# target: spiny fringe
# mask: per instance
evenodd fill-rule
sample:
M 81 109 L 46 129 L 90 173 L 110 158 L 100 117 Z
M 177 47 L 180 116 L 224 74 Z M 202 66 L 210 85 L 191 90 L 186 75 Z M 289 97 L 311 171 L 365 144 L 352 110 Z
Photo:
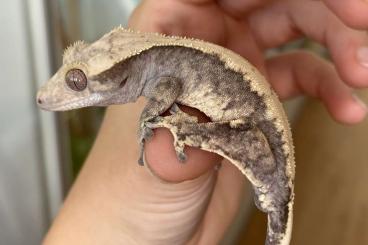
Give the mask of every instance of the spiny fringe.
M 87 45 L 87 43 L 83 42 L 85 41 L 79 40 L 70 45 L 64 50 L 63 57 L 65 57 L 74 49 L 78 47 L 81 47 Z
M 154 32 L 150 32 L 150 34 L 153 34 L 159 37 L 177 39 L 183 39 L 195 41 L 203 41 L 203 40 L 196 38 L 184 36 L 171 35 L 167 35 L 162 33 Z M 126 28 L 121 25 L 119 25 L 111 30 L 111 31 L 104 35 L 105 36 L 112 34 L 115 32 L 121 32 L 132 33 L 140 34 L 144 33 L 138 30 L 133 30 L 129 28 Z

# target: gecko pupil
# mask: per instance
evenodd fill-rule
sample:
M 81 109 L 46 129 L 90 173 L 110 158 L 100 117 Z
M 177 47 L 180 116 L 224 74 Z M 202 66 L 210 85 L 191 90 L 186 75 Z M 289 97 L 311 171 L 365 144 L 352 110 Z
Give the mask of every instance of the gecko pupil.
M 75 91 L 83 91 L 87 86 L 87 79 L 83 71 L 79 69 L 70 69 L 66 74 L 65 79 L 67 86 L 71 89 Z

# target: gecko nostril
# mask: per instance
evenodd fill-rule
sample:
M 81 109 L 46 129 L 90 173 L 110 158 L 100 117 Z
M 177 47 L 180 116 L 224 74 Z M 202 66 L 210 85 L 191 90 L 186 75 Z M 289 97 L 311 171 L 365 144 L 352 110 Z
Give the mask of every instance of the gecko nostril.
M 42 104 L 42 99 L 40 98 L 38 98 L 37 101 L 38 104 Z

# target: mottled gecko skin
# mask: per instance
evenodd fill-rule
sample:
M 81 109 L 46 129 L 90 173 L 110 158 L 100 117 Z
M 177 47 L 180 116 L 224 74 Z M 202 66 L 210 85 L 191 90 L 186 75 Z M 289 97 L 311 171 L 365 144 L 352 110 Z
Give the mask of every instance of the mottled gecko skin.
M 196 147 L 219 154 L 235 165 L 252 183 L 256 195 L 255 204 L 263 211 L 268 213 L 268 227 L 266 245 L 289 245 L 292 226 L 294 165 L 293 146 L 289 126 L 281 104 L 268 84 L 252 65 L 236 54 L 222 47 L 198 40 L 175 37 L 169 37 L 158 34 L 133 32 L 122 28 L 117 28 L 90 45 L 80 42 L 67 49 L 63 61 L 63 66 L 38 93 L 37 100 L 40 107 L 47 110 L 67 110 L 89 106 L 103 106 L 133 102 L 140 96 L 148 97 L 148 102 L 141 115 L 139 137 L 142 151 L 139 161 L 142 165 L 144 158 L 144 142 L 153 135 L 153 128 L 166 127 L 174 134 L 174 144 L 179 160 L 185 161 L 184 145 Z M 196 119 L 180 111 L 176 104 L 188 105 L 203 112 L 211 119 L 211 123 L 198 123 Z M 166 117 L 159 116 L 169 108 L 173 115 Z

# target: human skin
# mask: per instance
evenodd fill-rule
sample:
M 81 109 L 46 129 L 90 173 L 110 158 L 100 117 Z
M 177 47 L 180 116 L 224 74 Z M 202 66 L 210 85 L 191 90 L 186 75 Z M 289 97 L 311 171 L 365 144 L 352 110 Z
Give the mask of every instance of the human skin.
M 195 244 L 215 244 L 220 240 L 236 213 L 242 195 L 245 178 L 230 164 L 225 162 L 218 172 L 213 167 L 221 160 L 218 156 L 193 148 L 186 148 L 188 159 L 186 164 L 179 163 L 173 148 L 171 135 L 166 129 L 156 129 L 153 139 L 146 143 L 146 159 L 156 176 L 138 165 L 138 144 L 135 144 L 139 115 L 145 105 L 142 98 L 135 104 L 120 106 L 112 106 L 107 110 L 105 118 L 95 143 L 82 170 L 45 239 L 44 244 L 176 244 L 180 243 Z M 303 94 L 319 98 L 336 121 L 349 124 L 357 123 L 364 119 L 367 109 L 353 94 L 351 87 L 362 88 L 368 87 L 368 59 L 362 47 L 368 47 L 367 34 L 357 29 L 368 29 L 368 2 L 360 0 L 342 1 L 327 0 L 323 1 L 296 0 L 292 1 L 252 0 L 235 1 L 223 0 L 218 2 L 207 0 L 160 0 L 160 5 L 154 0 L 148 0 L 142 2 L 132 15 L 129 25 L 136 30 L 163 32 L 167 34 L 192 36 L 219 44 L 233 50 L 249 60 L 265 75 L 282 100 Z M 267 49 L 278 46 L 301 36 L 308 36 L 329 48 L 334 65 L 306 52 L 294 52 L 266 59 L 263 52 Z M 184 107 L 187 112 L 207 120 L 201 113 Z M 357 10 L 351 13 L 352 8 Z

